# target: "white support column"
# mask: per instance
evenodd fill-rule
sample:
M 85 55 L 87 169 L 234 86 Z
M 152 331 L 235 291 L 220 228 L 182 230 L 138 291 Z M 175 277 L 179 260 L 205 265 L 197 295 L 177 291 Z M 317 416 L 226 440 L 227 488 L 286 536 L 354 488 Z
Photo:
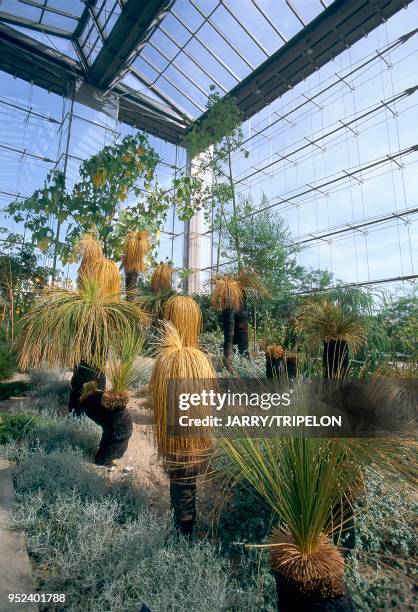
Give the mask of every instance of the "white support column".
M 204 218 L 204 212 L 200 209 L 189 221 L 184 223 L 184 251 L 183 262 L 184 268 L 190 268 L 192 272 L 188 278 L 186 284 L 185 289 L 188 294 L 199 293 L 202 291 L 202 286 L 201 269 L 209 265 L 205 260 L 210 259 L 210 249 L 202 245 L 202 234 L 208 229 L 208 225 Z M 202 164 L 206 164 L 208 157 L 208 153 L 211 154 L 211 150 L 208 152 L 204 152 L 192 159 L 188 158 L 188 171 L 192 177 L 198 175 L 203 179 L 203 189 L 210 186 L 212 182 L 212 172 L 207 170 L 202 170 Z

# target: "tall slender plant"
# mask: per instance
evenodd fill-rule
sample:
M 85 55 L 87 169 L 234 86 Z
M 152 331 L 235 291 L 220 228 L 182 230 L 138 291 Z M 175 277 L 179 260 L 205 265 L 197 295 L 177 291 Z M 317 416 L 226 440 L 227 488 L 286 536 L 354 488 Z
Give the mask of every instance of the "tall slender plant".
M 349 349 L 355 351 L 366 341 L 366 329 L 359 315 L 344 308 L 338 303 L 322 299 L 310 301 L 301 307 L 298 316 L 306 339 L 312 348 L 323 342 L 323 372 L 324 378 L 343 378 L 347 376 L 349 369 Z
M 207 436 L 196 437 L 186 436 L 170 436 L 168 430 L 169 416 L 168 380 L 179 380 L 214 379 L 216 375 L 209 359 L 204 353 L 194 346 L 188 346 L 184 344 L 179 333 L 172 323 L 166 322 L 159 346 L 159 352 L 154 365 L 149 385 L 149 404 L 153 412 L 155 437 L 159 455 L 163 458 L 170 477 L 170 496 L 175 526 L 181 534 L 191 538 L 196 517 L 196 478 L 206 463 L 212 448 L 212 440 Z
M 146 265 L 145 258 L 151 248 L 149 233 L 145 230 L 132 230 L 127 234 L 124 245 L 124 252 L 122 258 L 122 262 L 125 273 L 125 286 L 127 299 L 134 299 L 134 292 L 137 288 L 138 282 L 138 274 L 146 271 Z

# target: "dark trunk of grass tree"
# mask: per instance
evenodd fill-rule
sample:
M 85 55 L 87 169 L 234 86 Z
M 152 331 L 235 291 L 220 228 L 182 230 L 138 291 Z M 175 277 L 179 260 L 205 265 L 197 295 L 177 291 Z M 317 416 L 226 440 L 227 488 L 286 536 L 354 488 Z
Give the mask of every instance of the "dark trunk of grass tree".
M 177 468 L 173 468 L 169 470 L 170 486 L 170 502 L 173 513 L 174 525 L 179 534 L 191 539 L 196 518 L 196 491 L 197 487 L 196 483 L 197 469 L 192 470 L 186 467 L 181 467 Z
M 127 402 L 126 398 L 119 402 L 117 400 L 111 408 L 103 401 L 104 391 L 98 391 L 93 393 L 83 400 L 81 404 L 84 413 L 97 424 L 102 427 L 102 435 L 99 447 L 95 457 L 95 464 L 107 466 L 111 465 L 113 460 L 121 458 L 127 450 L 128 444 L 133 431 L 133 425 L 132 418 L 126 406 Z M 106 394 L 111 397 L 111 392 Z
M 84 410 L 80 403 L 80 398 L 84 384 L 88 382 L 96 382 L 99 389 L 106 389 L 106 378 L 104 373 L 96 370 L 91 366 L 83 362 L 79 363 L 74 369 L 70 384 L 69 411 L 74 413 L 75 415 L 80 416 Z
M 266 352 L 265 354 L 266 362 L 266 378 L 271 379 L 278 379 L 284 375 L 284 367 L 283 358 L 274 357 L 270 353 Z
M 343 340 L 331 340 L 327 342 L 324 342 L 323 359 L 323 375 L 325 379 L 341 378 L 345 378 L 347 375 L 349 367 L 349 351 L 347 343 Z
M 305 612 L 355 612 L 356 608 L 351 597 L 347 592 L 343 584 L 340 585 L 338 594 L 329 593 L 321 588 L 321 584 L 314 590 L 303 590 L 299 583 L 292 581 L 285 577 L 279 572 L 273 571 L 276 580 L 277 596 L 277 609 L 281 612 L 294 612 L 298 610 Z
M 227 309 L 222 311 L 222 323 L 224 338 L 223 350 L 224 360 L 224 365 L 230 372 L 232 369 L 233 345 L 235 325 L 235 313 L 234 309 Z
M 126 299 L 129 301 L 133 301 L 135 298 L 135 293 L 137 288 L 138 282 L 138 273 L 134 271 L 128 272 L 125 271 L 125 281 Z
M 248 326 L 248 313 L 246 301 L 245 296 L 240 310 L 234 312 L 234 325 L 233 344 L 237 346 L 240 355 L 249 357 L 249 353 L 248 349 L 249 347 Z
M 298 378 L 297 377 L 297 357 L 293 355 L 291 355 L 286 357 L 285 368 L 286 366 L 286 373 L 287 377 L 289 380 Z

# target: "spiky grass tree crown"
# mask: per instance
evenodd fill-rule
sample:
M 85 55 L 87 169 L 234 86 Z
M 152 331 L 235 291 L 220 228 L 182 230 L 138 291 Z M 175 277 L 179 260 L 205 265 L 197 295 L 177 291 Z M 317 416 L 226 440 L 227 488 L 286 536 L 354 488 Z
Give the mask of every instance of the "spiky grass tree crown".
M 246 480 L 281 520 L 282 532 L 273 532 L 270 544 L 272 567 L 302 587 L 317 588 L 321 585 L 338 595 L 340 591 L 341 559 L 331 542 L 331 536 L 343 526 L 342 501 L 347 493 L 358 484 L 363 469 L 368 467 L 388 477 L 399 479 L 401 473 L 408 474 L 411 458 L 416 451 L 408 441 L 381 439 L 321 439 L 298 437 L 293 438 L 247 437 L 243 436 L 235 439 L 225 438 L 219 442 L 230 461 L 225 463 L 225 457 L 221 456 L 220 469 L 232 476 Z
M 45 365 L 70 368 L 79 363 L 83 362 L 100 369 L 104 368 L 108 356 L 115 342 L 128 342 L 137 328 L 147 323 L 147 318 L 137 305 L 119 299 L 119 296 L 104 296 L 102 289 L 97 280 L 85 278 L 77 292 L 55 288 L 44 291 L 32 308 L 23 319 L 20 333 L 16 343 L 16 347 L 19 359 L 19 366 L 23 369 Z
M 164 307 L 163 316 L 165 320 L 171 322 L 177 330 L 185 346 L 196 346 L 198 343 L 198 338 L 202 328 L 202 313 L 200 307 L 194 299 L 188 296 L 174 295 L 167 300 Z
M 143 347 L 144 339 L 141 334 L 136 333 L 126 338 L 121 342 L 119 338 L 114 347 L 105 369 L 106 376 L 110 383 L 111 392 L 120 393 L 127 391 L 129 387 L 135 379 L 136 374 L 135 367 L 135 362 Z
M 212 306 L 217 310 L 222 311 L 229 309 L 240 310 L 244 302 L 244 292 L 237 278 L 229 275 L 216 276 L 213 281 L 214 287 L 212 292 L 211 301 Z
M 366 341 L 366 329 L 360 318 L 357 314 L 345 310 L 340 304 L 325 300 L 314 300 L 307 303 L 300 308 L 298 315 L 304 334 L 311 347 L 315 347 L 322 342 L 327 342 L 334 340 L 345 341 L 351 348 L 354 352 Z
M 87 264 L 80 269 L 79 274 L 79 284 L 81 288 L 91 280 L 95 281 L 101 292 L 103 297 L 115 296 L 115 299 L 119 299 L 121 288 L 121 284 L 119 270 L 117 264 L 110 259 L 100 258 L 89 264 Z
M 165 322 L 163 332 L 159 345 L 159 353 L 155 361 L 149 384 L 149 402 L 154 418 L 154 432 L 159 454 L 164 458 L 168 465 L 177 466 L 186 464 L 195 466 L 205 461 L 212 447 L 212 441 L 206 436 L 198 437 L 182 436 L 174 437 L 168 435 L 167 426 L 168 422 L 168 381 L 174 379 L 211 379 L 216 378 L 216 374 L 208 357 L 201 351 L 193 346 L 185 346 L 176 328 L 171 323 Z
M 285 352 L 282 346 L 280 345 L 275 344 L 271 344 L 266 347 L 265 352 L 269 357 L 276 359 L 281 359 L 285 356 Z
M 131 231 L 127 234 L 124 245 L 124 252 L 122 261 L 125 272 L 145 272 L 146 270 L 145 258 L 151 248 L 151 244 L 148 231 L 142 230 L 140 231 Z
M 77 255 L 81 258 L 80 268 L 90 265 L 97 260 L 103 257 L 103 252 L 101 244 L 98 240 L 93 233 L 86 233 L 79 241 L 76 247 L 76 251 Z
M 154 293 L 165 292 L 172 290 L 172 281 L 173 269 L 171 264 L 162 262 L 155 267 L 151 280 L 151 289 Z
M 253 292 L 257 295 L 266 297 L 270 295 L 268 290 L 266 286 L 258 274 L 250 270 L 240 270 L 237 275 L 237 279 L 240 285 L 243 290 L 249 290 Z

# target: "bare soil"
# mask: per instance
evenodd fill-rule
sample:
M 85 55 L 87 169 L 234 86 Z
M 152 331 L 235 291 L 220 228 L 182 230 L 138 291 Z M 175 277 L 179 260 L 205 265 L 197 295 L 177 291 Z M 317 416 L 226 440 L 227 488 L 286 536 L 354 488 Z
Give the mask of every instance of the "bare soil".
M 149 412 L 144 406 L 145 400 L 140 397 L 131 397 L 128 404 L 128 408 L 133 418 L 133 433 L 130 439 L 128 448 L 124 456 L 120 459 L 116 460 L 114 468 L 107 471 L 109 479 L 131 478 L 137 482 L 139 487 L 146 490 L 150 497 L 150 505 L 159 512 L 169 511 L 169 481 L 156 452 L 153 436 L 152 423 L 152 418 Z

